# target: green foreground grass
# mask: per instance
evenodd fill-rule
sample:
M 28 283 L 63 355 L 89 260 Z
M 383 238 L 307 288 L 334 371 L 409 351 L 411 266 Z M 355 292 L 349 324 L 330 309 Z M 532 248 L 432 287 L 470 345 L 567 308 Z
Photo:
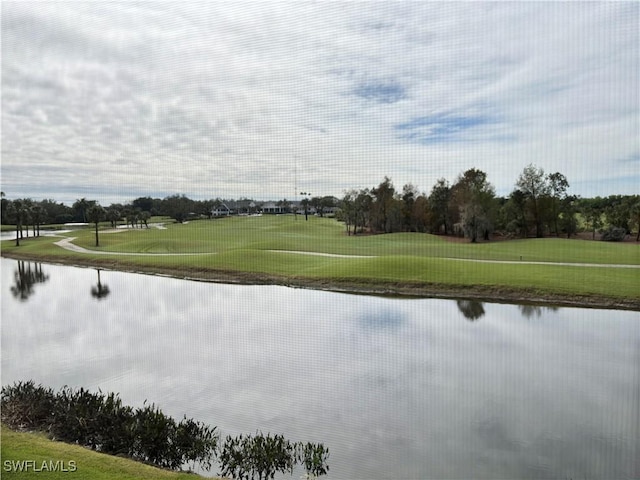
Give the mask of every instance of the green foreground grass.
M 413 294 L 427 296 L 435 294 L 483 297 L 503 300 L 516 298 L 614 306 L 621 302 L 640 309 L 640 270 L 633 268 L 613 268 L 609 265 L 640 265 L 640 245 L 622 244 L 553 238 L 516 240 L 475 244 L 454 242 L 433 235 L 410 233 L 346 237 L 343 224 L 331 219 L 286 216 L 257 216 L 194 221 L 186 224 L 167 224 L 165 229 L 152 228 L 100 234 L 100 247 L 95 247 L 94 231 L 89 228 L 73 232 L 74 244 L 96 252 L 155 254 L 199 254 L 190 256 L 129 256 L 76 253 L 63 250 L 54 244 L 59 238 L 31 238 L 17 248 L 9 240 L 2 243 L 2 253 L 7 256 L 118 269 L 168 273 L 186 277 L 261 283 L 267 282 L 334 289 Z M 295 254 L 286 251 L 321 253 L 358 256 L 362 258 L 341 258 Z M 467 260 L 483 260 L 515 263 L 480 263 Z M 578 264 L 596 264 L 602 266 L 586 267 Z M 526 262 L 546 262 L 542 266 Z M 552 265 L 565 262 L 573 265 Z
M 27 480 L 52 480 L 61 479 L 106 480 L 117 479 L 121 480 L 168 479 L 188 479 L 193 480 L 202 477 L 187 473 L 170 472 L 127 459 L 103 454 L 78 446 L 50 440 L 43 434 L 15 432 L 2 424 L 1 431 L 1 464 L 0 477 Z

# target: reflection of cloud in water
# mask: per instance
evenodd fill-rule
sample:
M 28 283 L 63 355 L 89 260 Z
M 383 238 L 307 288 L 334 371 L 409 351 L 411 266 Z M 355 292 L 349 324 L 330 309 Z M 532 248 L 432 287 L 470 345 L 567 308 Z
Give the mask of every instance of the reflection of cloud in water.
M 517 306 L 485 303 L 483 321 L 472 324 L 460 320 L 459 304 L 444 300 L 400 300 L 263 286 L 230 286 L 103 271 L 101 279 L 112 290 L 107 300 L 97 303 L 85 289 L 97 281 L 96 270 L 45 266 L 53 281 L 42 284 L 28 302 L 17 301 L 10 292 L 15 263 L 2 259 L 2 382 L 31 378 L 55 388 L 65 385 L 119 392 L 124 402 L 137 406 L 148 398 L 174 417 L 185 415 L 220 427 L 224 434 L 251 433 L 257 429 L 280 433 L 293 440 L 322 442 L 331 449 L 329 478 L 511 478 L 535 477 L 577 478 L 618 477 L 630 476 L 636 414 L 640 333 L 637 312 L 611 312 L 559 308 L 552 321 L 522 321 Z M 597 459 L 604 451 L 611 460 L 607 466 Z M 557 449 L 546 449 L 544 439 L 554 440 Z M 599 435 L 611 441 L 594 441 Z
M 376 330 L 379 329 L 395 329 L 406 323 L 408 319 L 406 314 L 401 311 L 382 307 L 382 309 L 375 311 L 362 312 L 359 318 L 359 323 L 366 329 Z

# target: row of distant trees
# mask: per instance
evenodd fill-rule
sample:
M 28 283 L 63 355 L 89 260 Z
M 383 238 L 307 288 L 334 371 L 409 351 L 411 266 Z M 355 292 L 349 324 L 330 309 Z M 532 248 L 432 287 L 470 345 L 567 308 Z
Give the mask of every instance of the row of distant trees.
M 387 176 L 377 187 L 347 191 L 342 201 L 339 219 L 345 222 L 346 230 L 349 235 L 364 233 L 420 232 L 464 236 L 475 242 L 481 239 L 488 240 L 492 234 L 497 233 L 514 238 L 573 235 L 581 228 L 595 234 L 600 231 L 604 240 L 621 240 L 633 230 L 639 231 L 635 239 L 640 240 L 640 195 L 616 195 L 588 199 L 569 194 L 569 180 L 560 172 L 546 174 L 543 169 L 529 164 L 516 180 L 514 189 L 508 197 L 498 197 L 485 172 L 472 168 L 460 174 L 453 183 L 443 178 L 439 179 L 428 194 L 419 192 L 413 184 L 406 184 L 398 191 Z
M 604 240 L 620 240 L 636 230 L 636 240 L 640 240 L 640 195 L 612 195 L 607 197 L 583 198 L 570 194 L 568 179 L 560 172 L 546 174 L 542 168 L 529 164 L 516 179 L 514 190 L 506 197 L 499 197 L 484 171 L 474 168 L 462 172 L 451 184 L 446 178 L 439 179 L 428 194 L 419 191 L 414 184 L 406 184 L 398 191 L 387 176 L 377 187 L 346 191 L 341 201 L 329 196 L 304 197 L 300 203 L 306 213 L 311 208 L 320 215 L 334 207 L 339 207 L 337 218 L 344 221 L 348 235 L 366 233 L 416 232 L 465 236 L 472 242 L 489 239 L 495 232 L 512 238 L 573 235 L 581 229 L 591 232 L 593 239 L 598 231 Z M 193 200 L 183 195 L 172 195 L 164 198 L 140 197 L 127 204 L 115 203 L 104 208 L 97 201 L 81 198 L 69 206 L 51 199 L 36 201 L 28 198 L 8 200 L 2 192 L 1 215 L 2 224 L 16 225 L 16 242 L 28 235 L 30 228 L 37 237 L 41 225 L 76 222 L 95 223 L 97 244 L 98 222 L 109 221 L 113 227 L 123 223 L 135 228 L 147 227 L 150 216 L 163 215 L 182 222 L 191 217 L 211 217 L 215 207 L 236 202 L 223 199 Z M 283 199 L 276 203 L 286 211 L 298 211 L 293 202 Z
M 78 199 L 70 206 L 52 199 L 37 201 L 27 198 L 8 200 L 2 192 L 1 212 L 3 224 L 14 224 L 21 219 L 24 225 L 36 226 L 35 235 L 39 224 L 60 224 L 76 222 L 86 223 L 90 222 L 89 214 L 92 207 L 98 205 L 98 201 L 84 198 Z M 212 200 L 202 201 L 192 200 L 183 195 L 173 195 L 163 199 L 147 197 L 140 197 L 127 204 L 115 203 L 105 208 L 105 219 L 113 223 L 123 221 L 134 226 L 142 226 L 153 215 L 164 215 L 175 217 L 179 221 L 186 219 L 189 214 L 206 215 L 210 216 L 212 208 L 219 200 Z
M 191 217 L 204 217 L 211 218 L 213 209 L 224 204 L 234 204 L 236 200 L 225 199 L 193 200 L 183 195 L 172 195 L 164 198 L 140 197 L 127 204 L 115 203 L 105 207 L 102 213 L 104 221 L 108 221 L 114 226 L 119 222 L 135 227 L 148 226 L 147 222 L 151 216 L 168 216 L 181 223 Z M 1 215 L 2 223 L 14 225 L 20 223 L 25 231 L 22 235 L 27 235 L 26 226 L 33 227 L 33 235 L 37 237 L 39 226 L 44 224 L 91 223 L 92 208 L 98 205 L 98 201 L 84 198 L 78 199 L 70 206 L 52 199 L 38 201 L 28 198 L 21 198 L 9 201 L 2 192 Z M 336 206 L 336 198 L 329 196 L 322 197 L 306 197 L 300 202 L 301 208 L 312 209 L 321 215 L 330 208 Z M 290 212 L 297 208 L 291 200 L 283 199 L 275 204 Z M 250 199 L 241 199 L 237 202 L 251 203 L 258 212 L 262 204 Z

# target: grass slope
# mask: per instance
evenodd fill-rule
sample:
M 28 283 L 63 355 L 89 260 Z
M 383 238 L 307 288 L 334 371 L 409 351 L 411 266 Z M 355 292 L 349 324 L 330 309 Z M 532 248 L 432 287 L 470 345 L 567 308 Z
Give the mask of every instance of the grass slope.
M 200 477 L 193 474 L 170 472 L 127 459 L 103 454 L 78 446 L 49 440 L 42 434 L 16 432 L 2 425 L 1 430 L 1 477 L 28 480 L 52 480 L 61 479 L 106 480 L 117 479 L 121 480 L 168 479 L 175 479 L 194 480 Z M 12 466 L 17 466 L 16 462 L 33 461 L 38 470 L 42 470 L 42 462 L 55 466 L 58 461 L 57 471 L 35 471 L 32 463 L 29 468 L 22 471 L 16 471 Z M 62 471 L 63 467 L 70 471 Z M 72 467 L 75 463 L 75 472 Z
M 269 277 L 278 283 L 313 281 L 325 284 L 352 284 L 396 288 L 400 285 L 423 286 L 427 295 L 434 286 L 444 286 L 465 292 L 472 288 L 481 290 L 488 297 L 503 295 L 507 291 L 520 293 L 525 297 L 581 296 L 632 300 L 640 305 L 640 273 L 638 269 L 608 268 L 609 264 L 640 265 L 640 246 L 633 244 L 619 244 L 551 238 L 518 240 L 476 244 L 451 242 L 433 235 L 410 233 L 350 237 L 345 235 L 344 226 L 335 220 L 311 217 L 308 222 L 292 216 L 264 216 L 260 217 L 235 217 L 178 224 L 168 224 L 166 229 L 151 228 L 100 234 L 100 247 L 94 247 L 95 239 L 92 229 L 73 231 L 74 244 L 94 251 L 118 253 L 199 253 L 192 256 L 126 256 L 72 253 L 53 245 L 55 238 L 28 239 L 20 248 L 3 241 L 3 254 L 65 262 L 102 265 L 107 267 L 176 272 L 184 276 L 215 278 L 222 272 L 243 274 L 245 281 L 251 281 L 251 275 Z M 376 258 L 338 258 L 293 254 L 285 251 L 297 251 L 359 256 Z M 599 264 L 603 267 L 533 265 L 519 262 L 582 263 Z M 514 264 L 469 262 L 464 259 L 518 262 Z

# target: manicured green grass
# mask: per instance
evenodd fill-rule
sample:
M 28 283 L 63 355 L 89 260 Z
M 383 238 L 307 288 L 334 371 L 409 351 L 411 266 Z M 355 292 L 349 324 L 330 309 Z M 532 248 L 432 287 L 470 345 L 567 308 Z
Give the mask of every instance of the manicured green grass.
M 29 480 L 58 480 L 72 479 L 95 480 L 106 480 L 117 479 L 122 480 L 165 479 L 190 479 L 203 478 L 194 474 L 170 472 L 127 459 L 98 453 L 79 446 L 49 440 L 42 434 L 15 432 L 3 425 L 1 429 L 1 477 Z M 44 461 L 48 465 L 57 466 L 57 471 L 43 471 L 42 465 Z M 23 462 L 23 472 L 16 471 L 20 462 L 32 461 L 27 470 Z M 40 470 L 36 472 L 34 466 Z M 62 471 L 63 467 L 68 471 Z
M 343 225 L 335 220 L 311 217 L 307 223 L 299 217 L 297 221 L 291 216 L 264 216 L 260 217 L 235 217 L 212 220 L 201 220 L 183 224 L 167 224 L 166 231 L 154 228 L 132 230 L 116 234 L 101 234 L 99 250 L 118 252 L 157 253 L 184 253 L 221 252 L 235 250 L 290 250 L 355 255 L 407 255 L 429 257 L 523 261 L 536 261 L 582 263 L 640 264 L 640 250 L 639 245 L 570 240 L 558 238 L 530 239 L 475 244 L 450 242 L 440 237 L 426 234 L 404 233 L 364 236 L 345 236 Z M 74 243 L 89 249 L 95 249 L 93 230 L 87 229 L 72 233 L 79 238 Z
M 11 242 L 3 242 L 3 251 L 37 255 L 68 262 L 78 258 L 97 260 L 123 261 L 130 265 L 199 271 L 222 271 L 267 274 L 285 277 L 370 284 L 379 283 L 437 284 L 463 288 L 477 286 L 495 289 L 518 289 L 523 291 L 569 295 L 595 295 L 611 297 L 640 298 L 640 273 L 639 269 L 607 268 L 607 264 L 640 265 L 640 245 L 622 244 L 553 238 L 519 240 L 473 244 L 454 242 L 433 235 L 410 233 L 348 237 L 342 224 L 332 219 L 310 217 L 308 223 L 303 217 L 283 216 L 261 216 L 192 221 L 186 224 L 166 224 L 166 229 L 151 228 L 100 234 L 100 247 L 96 248 L 94 232 L 89 228 L 73 233 L 75 244 L 94 251 L 138 253 L 199 253 L 192 256 L 110 256 L 72 253 L 55 246 L 52 238 L 30 239 L 17 249 Z M 376 257 L 372 258 L 334 258 L 286 253 L 282 251 L 298 251 Z M 597 268 L 591 267 L 550 265 L 532 265 L 521 262 L 584 263 L 603 265 Z M 516 262 L 516 264 L 467 262 L 461 259 L 469 259 Z

